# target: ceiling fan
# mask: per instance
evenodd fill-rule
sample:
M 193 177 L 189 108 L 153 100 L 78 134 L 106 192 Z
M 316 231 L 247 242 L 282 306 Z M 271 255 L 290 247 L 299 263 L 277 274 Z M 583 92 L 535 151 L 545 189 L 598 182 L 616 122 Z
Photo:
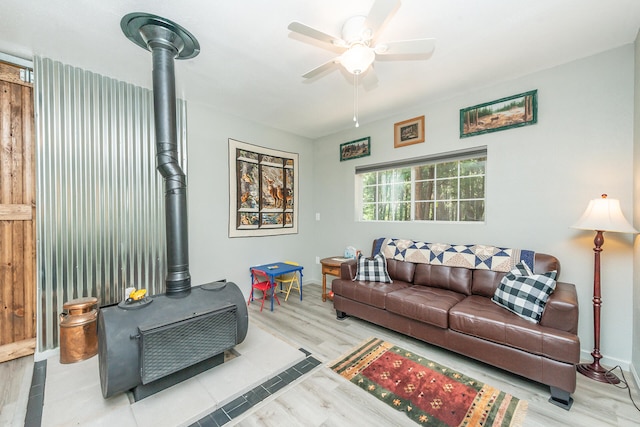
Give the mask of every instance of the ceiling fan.
M 435 39 L 419 39 L 388 42 L 377 42 L 378 32 L 400 6 L 400 0 L 376 0 L 367 16 L 354 16 L 348 19 L 343 25 L 341 37 L 337 37 L 295 21 L 289 24 L 288 29 L 294 32 L 330 44 L 344 51 L 341 55 L 315 68 L 303 75 L 303 78 L 311 78 L 321 74 L 339 64 L 348 72 L 357 76 L 365 72 L 372 64 L 378 55 L 384 55 L 391 59 L 406 59 L 418 56 L 427 56 L 432 53 L 435 47 Z

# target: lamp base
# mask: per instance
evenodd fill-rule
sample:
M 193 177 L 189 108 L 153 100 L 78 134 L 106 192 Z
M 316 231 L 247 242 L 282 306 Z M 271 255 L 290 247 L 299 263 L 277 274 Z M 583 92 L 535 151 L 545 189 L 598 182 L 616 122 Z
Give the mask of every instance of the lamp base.
M 578 372 L 584 375 L 589 378 L 603 383 L 616 384 L 620 383 L 620 379 L 616 375 L 609 371 L 603 368 L 597 361 L 589 364 L 585 363 L 576 365 L 576 367 Z

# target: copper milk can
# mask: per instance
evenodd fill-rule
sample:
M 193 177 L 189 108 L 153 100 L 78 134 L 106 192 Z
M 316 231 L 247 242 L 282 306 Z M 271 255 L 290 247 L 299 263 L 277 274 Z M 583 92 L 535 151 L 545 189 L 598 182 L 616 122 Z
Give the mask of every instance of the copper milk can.
M 60 315 L 60 363 L 64 364 L 71 363 L 87 359 L 97 354 L 98 349 L 97 330 L 97 298 L 93 297 L 85 297 L 66 302 L 63 306 L 63 311 Z

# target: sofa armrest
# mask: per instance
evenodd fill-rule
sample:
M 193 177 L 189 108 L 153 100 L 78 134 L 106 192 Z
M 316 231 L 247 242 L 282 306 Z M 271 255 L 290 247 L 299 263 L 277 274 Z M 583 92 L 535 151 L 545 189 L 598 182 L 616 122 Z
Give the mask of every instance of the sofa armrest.
M 341 264 L 341 274 L 340 278 L 346 280 L 352 280 L 356 275 L 357 270 L 356 259 L 350 259 Z
M 558 282 L 555 290 L 548 299 L 539 325 L 568 332 L 573 334 L 577 334 L 578 326 L 578 316 L 579 312 L 577 292 L 574 284 Z

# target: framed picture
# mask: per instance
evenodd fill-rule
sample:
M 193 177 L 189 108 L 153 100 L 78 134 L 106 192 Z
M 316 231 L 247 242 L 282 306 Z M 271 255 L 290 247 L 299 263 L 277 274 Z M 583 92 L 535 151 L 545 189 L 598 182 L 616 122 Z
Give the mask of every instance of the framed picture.
M 531 91 L 466 108 L 460 110 L 460 138 L 466 137 L 518 127 L 535 124 L 537 121 L 537 90 Z
M 396 148 L 423 142 L 425 141 L 425 117 L 421 116 L 394 124 L 394 147 Z
M 340 161 L 348 160 L 362 157 L 371 155 L 370 144 L 370 137 L 366 137 L 360 139 L 340 144 Z
M 229 237 L 247 237 L 290 234 L 298 233 L 298 154 L 271 149 L 229 139 Z

